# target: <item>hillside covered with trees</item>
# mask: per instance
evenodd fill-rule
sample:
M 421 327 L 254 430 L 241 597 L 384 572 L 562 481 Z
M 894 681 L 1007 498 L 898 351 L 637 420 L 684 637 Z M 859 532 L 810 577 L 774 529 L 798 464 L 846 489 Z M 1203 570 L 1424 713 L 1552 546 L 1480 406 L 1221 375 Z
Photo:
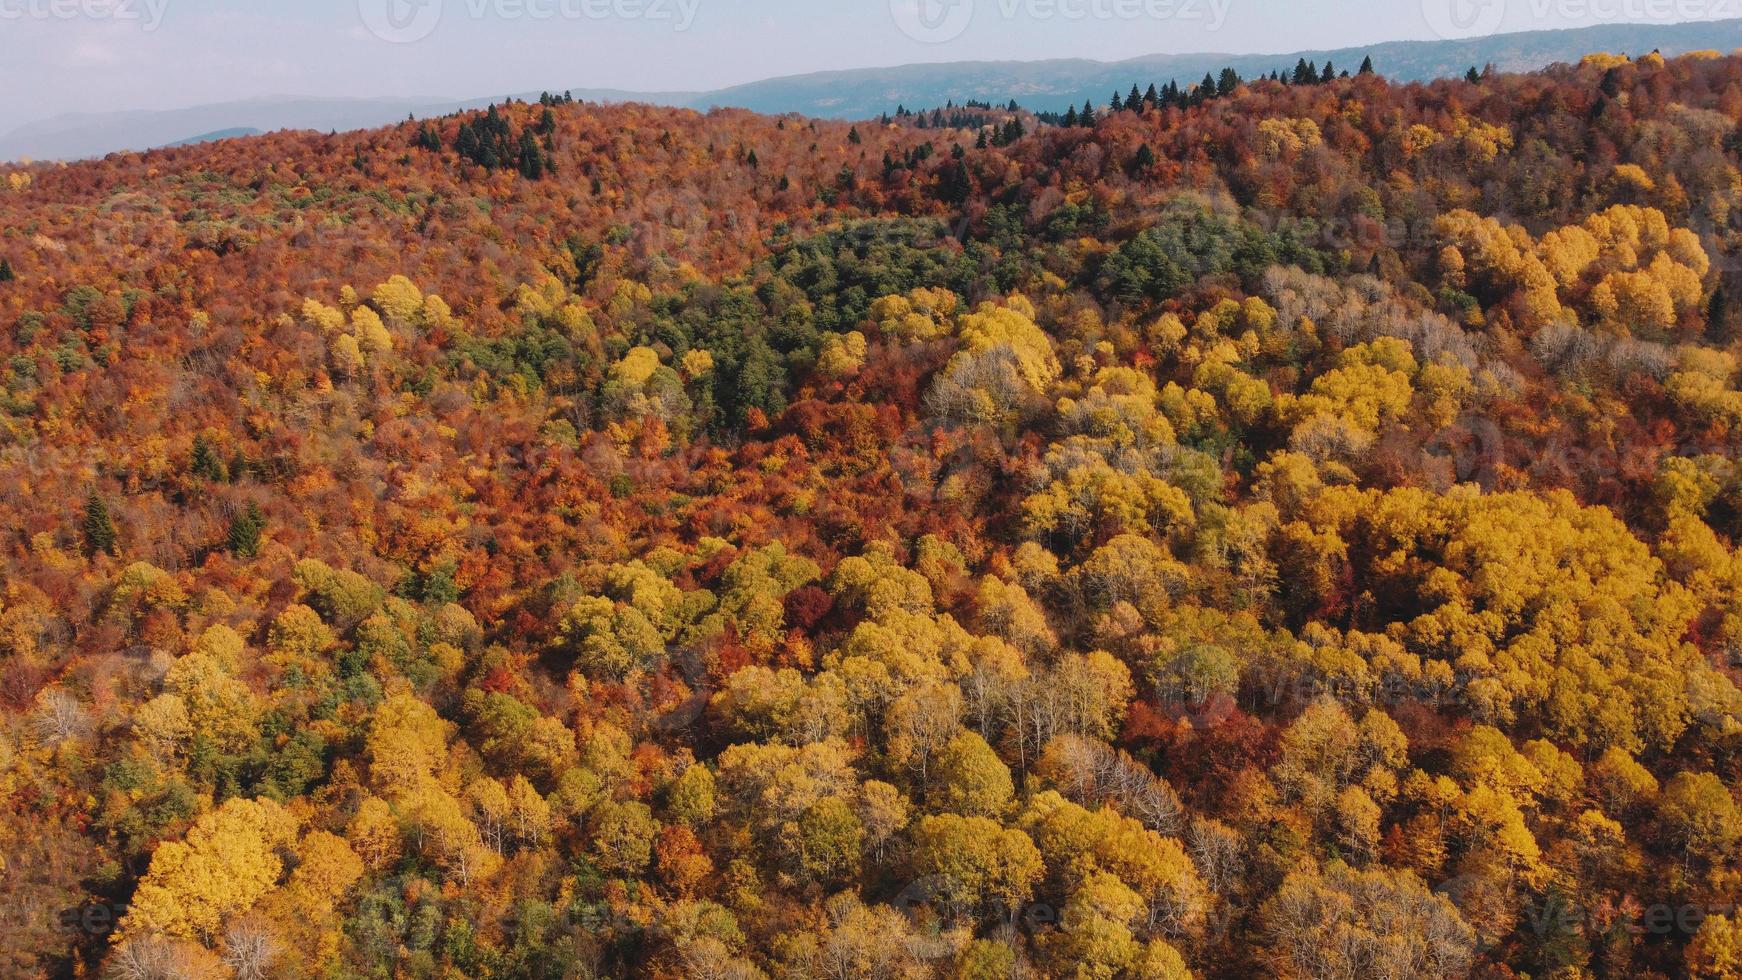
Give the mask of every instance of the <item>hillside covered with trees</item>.
M 1742 389 L 1742 57 L 1595 57 L 1542 72 L 1403 85 L 1351 64 L 1262 79 L 1148 80 L 1061 118 L 983 102 L 854 123 L 546 100 L 353 134 L 286 133 L 0 173 L 0 976 L 128 978 L 1179 978 L 1742 977 Z

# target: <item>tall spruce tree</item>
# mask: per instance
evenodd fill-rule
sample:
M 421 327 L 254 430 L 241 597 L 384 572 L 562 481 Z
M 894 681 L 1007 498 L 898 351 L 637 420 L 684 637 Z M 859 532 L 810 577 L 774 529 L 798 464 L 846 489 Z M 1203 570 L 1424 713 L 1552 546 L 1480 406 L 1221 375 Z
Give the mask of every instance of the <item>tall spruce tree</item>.
M 99 553 L 112 555 L 116 553 L 118 534 L 105 501 L 93 490 L 89 495 L 85 505 L 82 525 L 86 554 L 92 557 Z
M 214 482 L 223 482 L 226 478 L 224 466 L 217 453 L 202 434 L 195 437 L 191 453 L 189 469 L 192 474 L 201 479 Z
M 262 535 L 266 526 L 266 518 L 257 503 L 251 502 L 246 509 L 232 517 L 227 536 L 227 548 L 237 558 L 253 558 L 258 555 Z

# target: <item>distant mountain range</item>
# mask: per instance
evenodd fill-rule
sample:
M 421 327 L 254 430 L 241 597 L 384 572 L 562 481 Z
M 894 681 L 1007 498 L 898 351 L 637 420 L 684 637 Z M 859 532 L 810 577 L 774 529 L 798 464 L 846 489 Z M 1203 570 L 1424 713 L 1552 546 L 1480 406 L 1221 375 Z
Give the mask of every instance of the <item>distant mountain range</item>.
M 1176 79 L 1184 86 L 1228 65 L 1249 77 L 1292 68 L 1300 58 L 1353 70 L 1369 55 L 1382 75 L 1412 82 L 1461 74 L 1470 67 L 1491 64 L 1505 71 L 1529 71 L 1598 51 L 1638 54 L 1657 49 L 1670 56 L 1704 48 L 1728 52 L 1742 47 L 1742 19 L 1681 24 L 1618 24 L 1570 30 L 1524 32 L 1458 41 L 1399 41 L 1343 49 L 1264 54 L 1151 55 L 1116 62 L 1070 59 L 1024 62 L 954 62 L 834 71 L 775 78 L 708 92 L 636 92 L 608 89 L 573 89 L 575 98 L 607 102 L 637 101 L 690 108 L 737 107 L 765 113 L 792 113 L 831 118 L 871 118 L 900 107 L 931 108 L 952 100 L 1009 101 L 1037 110 L 1061 110 L 1089 99 L 1101 104 L 1115 91 Z M 414 116 L 421 118 L 481 107 L 500 99 L 275 97 L 160 111 L 131 111 L 64 115 L 26 125 L 0 138 L 0 159 L 72 159 L 287 129 L 343 130 L 379 126 Z M 512 98 L 535 99 L 538 93 L 516 93 Z
M 220 140 L 260 135 L 263 131 L 250 127 L 236 127 L 208 133 L 167 144 L 168 148 L 193 145 Z

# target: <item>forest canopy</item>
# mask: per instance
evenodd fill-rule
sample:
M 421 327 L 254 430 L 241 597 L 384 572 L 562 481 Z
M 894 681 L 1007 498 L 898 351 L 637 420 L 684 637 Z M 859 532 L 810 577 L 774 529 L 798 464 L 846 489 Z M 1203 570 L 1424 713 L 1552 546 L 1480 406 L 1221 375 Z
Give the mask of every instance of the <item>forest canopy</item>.
M 981 104 L 852 123 L 547 99 L 350 134 L 281 133 L 70 164 L 14 164 L 0 183 L 0 888 L 9 916 L 0 973 L 19 977 L 860 978 L 1742 977 L 1742 388 L 1742 57 L 1652 55 L 1411 85 L 1304 64 L 1290 77 L 1156 84 L 1061 117 Z

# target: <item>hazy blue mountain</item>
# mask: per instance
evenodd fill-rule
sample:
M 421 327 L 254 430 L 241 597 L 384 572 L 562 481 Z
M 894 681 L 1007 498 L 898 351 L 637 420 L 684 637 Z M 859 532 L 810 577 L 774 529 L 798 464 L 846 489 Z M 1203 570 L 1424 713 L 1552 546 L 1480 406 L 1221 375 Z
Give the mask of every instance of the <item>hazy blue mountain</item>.
M 1389 42 L 1354 48 L 1255 55 L 1216 53 L 1147 56 L 1116 62 L 1070 59 L 1033 62 L 961 62 L 827 72 L 760 81 L 701 95 L 688 103 L 694 107 L 731 106 L 772 113 L 791 112 L 834 118 L 868 118 L 898 107 L 932 108 L 951 98 L 959 103 L 969 99 L 998 103 L 1014 98 L 1027 109 L 1061 110 L 1089 99 L 1103 104 L 1115 90 L 1125 94 L 1132 84 L 1164 83 L 1172 78 L 1187 86 L 1228 65 L 1248 77 L 1292 68 L 1302 56 L 1320 66 L 1330 59 L 1338 68 L 1353 71 L 1369 55 L 1381 73 L 1396 80 L 1418 81 L 1451 76 L 1491 63 L 1502 71 L 1530 71 L 1558 62 L 1572 62 L 1593 51 L 1644 54 L 1656 49 L 1669 56 L 1707 48 L 1728 52 L 1742 46 L 1742 19 L 1671 25 L 1609 25 L 1583 29 L 1516 33 L 1463 41 Z
M 222 140 L 258 135 L 263 131 L 249 127 L 238 127 L 208 133 L 167 144 L 170 147 L 186 146 Z
M 158 111 L 126 111 L 62 115 L 20 127 L 0 139 L 0 161 L 27 157 L 44 160 L 92 157 L 125 150 L 142 150 L 200 141 L 200 134 L 247 130 L 267 132 L 290 129 L 349 130 L 387 125 L 413 116 L 421 118 L 482 107 L 505 96 L 459 99 L 442 97 L 330 98 L 273 97 Z M 575 91 L 575 96 L 593 101 L 649 101 L 671 105 L 687 104 L 693 94 L 681 93 L 669 97 L 612 90 Z
M 383 125 L 413 113 L 426 114 L 450 103 L 443 99 L 323 99 L 286 97 L 257 99 L 160 111 L 127 111 L 63 115 L 21 127 L 0 140 L 0 160 L 28 156 L 38 159 L 68 159 L 100 155 L 121 150 L 137 150 L 177 144 L 200 134 L 236 129 L 251 129 L 263 132 L 284 129 L 352 129 Z
M 573 89 L 576 98 L 608 102 L 637 101 L 694 108 L 739 107 L 767 113 L 793 113 L 836 118 L 871 118 L 899 107 L 928 108 L 971 99 L 1000 103 L 1013 99 L 1036 110 L 1060 110 L 1087 100 L 1103 103 L 1115 90 L 1176 79 L 1184 86 L 1230 65 L 1248 77 L 1292 68 L 1301 57 L 1351 70 L 1370 55 L 1381 73 L 1398 80 L 1424 80 L 1455 75 L 1490 63 L 1505 71 L 1528 71 L 1597 51 L 1640 54 L 1656 49 L 1669 56 L 1699 49 L 1742 49 L 1742 19 L 1673 25 L 1619 24 L 1572 30 L 1524 32 L 1462 41 L 1403 41 L 1334 50 L 1260 54 L 1152 55 L 1116 62 L 1075 59 L 1022 62 L 955 62 L 835 71 L 769 79 L 710 92 L 646 93 L 607 89 Z M 414 115 L 420 118 L 484 106 L 498 98 L 377 98 L 331 99 L 280 97 L 167 110 L 65 115 L 23 126 L 0 139 L 0 158 L 69 159 L 179 144 L 209 138 L 188 135 L 295 129 L 342 130 L 384 125 Z M 516 93 L 513 98 L 536 98 L 537 93 Z

